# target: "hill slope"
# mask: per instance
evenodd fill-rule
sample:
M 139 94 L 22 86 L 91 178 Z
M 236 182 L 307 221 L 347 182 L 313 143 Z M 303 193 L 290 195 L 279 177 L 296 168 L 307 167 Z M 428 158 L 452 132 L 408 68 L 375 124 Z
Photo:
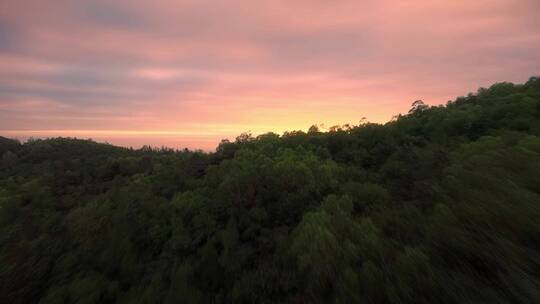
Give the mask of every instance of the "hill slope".
M 33 141 L 23 144 L 0 138 L 1 163 L 0 184 L 0 303 L 417 303 L 540 303 L 540 79 L 532 78 L 524 84 L 499 83 L 437 108 L 415 103 L 410 113 L 385 124 L 334 127 L 331 132 L 319 132 L 315 126 L 307 133 L 265 134 L 255 138 L 244 134 L 234 142 L 222 142 L 215 153 L 146 149 L 132 150 L 86 141 L 62 138 Z

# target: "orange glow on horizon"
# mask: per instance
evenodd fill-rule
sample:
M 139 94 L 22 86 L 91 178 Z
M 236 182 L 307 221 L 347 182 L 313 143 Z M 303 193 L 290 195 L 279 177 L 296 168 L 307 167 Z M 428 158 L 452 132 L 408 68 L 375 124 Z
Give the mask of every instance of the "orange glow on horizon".
M 493 83 L 503 81 L 522 82 L 540 73 L 540 1 L 522 0 L 518 5 L 512 0 L 445 1 L 419 0 L 400 2 L 385 0 L 323 2 L 311 0 L 286 2 L 274 1 L 170 1 L 60 1 L 52 3 L 35 0 L 5 0 L 0 2 L 0 136 L 20 138 L 65 136 L 88 138 L 125 146 L 151 145 L 211 150 L 224 138 L 233 139 L 244 131 L 256 135 L 268 132 L 281 133 L 292 130 L 306 130 L 313 124 L 335 125 L 356 124 L 364 117 L 371 122 L 383 123 L 400 113 L 406 113 L 414 100 L 421 99 L 432 105 L 438 105 Z

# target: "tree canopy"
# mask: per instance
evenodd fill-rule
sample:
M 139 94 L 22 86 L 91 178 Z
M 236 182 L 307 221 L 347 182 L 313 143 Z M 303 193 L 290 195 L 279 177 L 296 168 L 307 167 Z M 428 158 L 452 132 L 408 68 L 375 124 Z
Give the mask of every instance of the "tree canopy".
M 234 141 L 223 140 L 214 153 L 146 147 L 136 150 L 72 138 L 36 139 L 23 143 L 0 136 L 0 303 L 540 303 L 540 78 L 532 78 L 524 84 L 500 83 L 439 106 L 428 106 L 418 99 L 409 112 L 383 125 L 363 121 L 358 125 L 336 126 L 326 133 L 314 126 L 307 132 L 293 131 L 283 134 L 241 135 Z

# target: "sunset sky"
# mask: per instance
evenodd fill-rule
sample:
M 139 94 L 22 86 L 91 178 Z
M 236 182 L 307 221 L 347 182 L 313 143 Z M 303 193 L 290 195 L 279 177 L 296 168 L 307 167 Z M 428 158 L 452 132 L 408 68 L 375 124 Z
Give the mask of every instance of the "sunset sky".
M 439 104 L 498 81 L 524 82 L 531 76 L 540 76 L 540 0 L 460 0 L 294 1 L 159 1 L 48 1 L 0 0 L 0 136 L 20 138 L 58 136 L 89 138 L 121 145 L 138 147 L 144 145 L 213 149 L 222 138 L 230 138 L 247 131 L 258 134 L 270 131 L 281 133 L 286 130 L 305 130 L 312 124 L 330 125 L 359 122 L 363 116 L 373 122 L 386 122 L 395 114 L 407 112 L 413 100 L 422 99 L 429 104 Z

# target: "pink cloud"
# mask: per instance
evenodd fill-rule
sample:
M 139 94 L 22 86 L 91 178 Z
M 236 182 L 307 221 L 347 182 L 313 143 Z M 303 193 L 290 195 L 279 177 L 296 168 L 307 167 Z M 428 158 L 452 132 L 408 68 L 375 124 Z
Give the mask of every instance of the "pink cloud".
M 43 136 L 77 134 L 110 140 L 119 144 L 141 145 L 150 142 L 193 147 L 214 145 L 223 137 L 232 137 L 241 132 L 250 130 L 255 133 L 307 128 L 314 123 L 330 124 L 357 122 L 363 117 L 383 123 L 399 112 L 406 112 L 411 101 L 421 98 L 432 104 L 439 104 L 497 81 L 521 82 L 540 73 L 540 19 L 535 15 L 540 9 L 540 2 L 533 0 L 513 1 L 509 0 L 449 1 L 436 0 L 398 1 L 200 1 L 56 1 L 52 2 L 5 0 L 0 3 L 0 134 L 15 132 L 21 137 L 26 132 Z

